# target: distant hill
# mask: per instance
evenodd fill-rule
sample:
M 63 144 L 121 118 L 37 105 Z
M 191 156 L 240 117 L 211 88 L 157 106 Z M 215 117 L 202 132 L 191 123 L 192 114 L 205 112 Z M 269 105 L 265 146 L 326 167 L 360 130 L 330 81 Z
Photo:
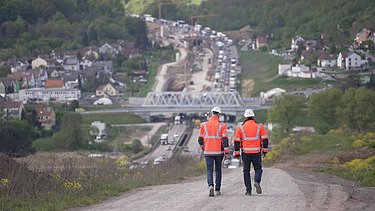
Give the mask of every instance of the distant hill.
M 145 26 L 145 24 L 139 23 L 140 19 L 133 19 L 125 16 L 123 1 L 117 0 L 0 0 L 0 60 L 12 58 L 35 56 L 51 52 L 53 50 L 74 50 L 89 46 L 97 46 L 102 44 L 120 39 L 127 40 L 134 40 L 137 44 L 142 42 L 136 39 L 146 36 L 139 36 L 140 32 L 144 33 L 140 28 Z M 138 46 L 142 48 L 145 46 Z
M 181 18 L 189 22 L 190 16 L 199 15 L 220 13 L 220 17 L 203 18 L 197 21 L 220 31 L 237 30 L 248 25 L 259 34 L 264 34 L 273 35 L 271 47 L 283 48 L 289 45 L 291 38 L 298 35 L 311 39 L 318 38 L 323 34 L 337 44 L 343 46 L 352 41 L 357 33 L 364 28 L 368 28 L 375 30 L 375 0 L 259 0 L 203 0 L 200 5 L 190 4 L 186 4 L 166 5 L 162 7 L 162 17 L 176 20 Z M 144 13 L 148 13 L 157 16 L 158 12 L 154 0 L 128 0 L 127 7 L 129 12 Z M 164 2 L 182 2 L 179 0 L 164 0 Z M 143 7 L 141 2 L 146 2 Z

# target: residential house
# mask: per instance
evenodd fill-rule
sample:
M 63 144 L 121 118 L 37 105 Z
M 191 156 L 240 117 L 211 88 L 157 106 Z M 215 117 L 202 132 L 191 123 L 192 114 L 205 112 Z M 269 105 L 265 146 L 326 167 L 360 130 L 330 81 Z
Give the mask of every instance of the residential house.
M 337 55 L 333 55 L 325 54 L 321 56 L 320 57 L 318 60 L 318 65 L 322 67 L 336 67 L 337 65 Z
M 92 67 L 97 69 L 97 73 L 98 75 L 102 74 L 106 75 L 108 74 L 112 74 L 113 72 L 113 70 L 112 61 L 108 60 L 109 61 L 103 61 L 93 62 L 93 63 Z
M 63 64 L 63 66 L 64 70 L 71 71 L 78 71 L 80 70 L 80 66 L 79 61 L 77 58 L 65 58 Z
M 7 78 L 9 78 L 20 83 L 22 89 L 23 88 L 35 87 L 39 87 L 43 86 L 45 80 L 47 80 L 48 76 L 47 72 L 43 69 L 41 69 L 37 68 L 37 69 L 30 70 L 28 71 L 18 72 L 12 73 L 7 75 Z
M 291 50 L 295 51 L 299 48 L 303 46 L 305 44 L 303 44 L 305 40 L 301 37 L 300 36 L 296 36 L 292 38 L 291 49 Z
M 81 71 L 83 69 L 89 68 L 87 67 L 92 67 L 93 62 L 89 60 L 85 59 L 86 60 L 82 60 L 80 63 L 80 67 Z
M 12 73 L 20 71 L 26 71 L 29 66 L 29 65 L 28 61 L 21 61 L 19 60 L 14 63 L 16 64 L 12 64 L 11 67 L 11 71 Z
M 40 107 L 35 109 L 37 120 L 42 126 L 45 130 L 50 130 L 55 126 L 56 122 L 56 118 L 54 110 L 52 107 Z
M 122 95 L 122 93 L 121 89 L 120 89 L 113 84 L 111 83 L 107 83 L 109 84 L 99 86 L 96 91 L 96 96 L 115 96 Z
M 47 61 L 39 57 L 33 60 L 31 65 L 33 70 L 34 69 L 35 69 L 39 67 L 48 67 L 48 65 Z
M 15 92 L 16 86 L 16 82 L 13 80 L 9 78 L 1 78 L 0 81 L 0 96 L 4 96 L 3 97 L 8 94 L 13 93 Z
M 354 40 L 356 44 L 357 47 L 361 45 L 363 41 L 364 42 L 367 41 L 369 38 L 371 34 L 371 30 L 365 28 L 365 30 L 364 28 L 361 32 L 357 33 L 356 38 Z
M 100 57 L 99 56 L 98 50 L 96 50 L 90 49 L 84 53 L 83 59 L 86 60 L 96 60 Z
M 106 94 L 104 88 L 105 86 L 104 85 L 100 85 L 96 90 L 96 96 L 105 96 Z
M 65 87 L 68 88 L 79 88 L 80 78 L 79 79 L 80 75 L 78 72 L 68 72 L 70 73 L 65 73 L 62 77 L 62 79 L 64 82 Z
M 256 39 L 256 43 L 257 49 L 259 49 L 264 46 L 267 46 L 268 44 L 268 38 L 265 36 L 258 36 Z
M 100 47 L 99 48 L 99 53 L 105 55 L 113 56 L 117 54 L 118 54 L 118 50 L 114 47 L 111 45 L 107 43 L 105 44 Z
M 351 70 L 355 70 L 359 68 L 368 63 L 368 61 L 367 60 L 363 60 L 360 55 L 354 52 L 351 52 L 347 53 L 339 53 L 337 60 L 337 66 L 342 69 Z
M 83 81 L 82 82 L 90 81 L 94 81 L 97 77 L 98 76 L 97 72 L 98 72 L 97 68 L 93 67 L 88 67 L 90 68 L 82 69 L 81 72 Z
M 60 71 L 58 69 L 54 68 L 49 68 L 47 69 L 47 73 L 50 79 L 51 78 L 56 78 L 60 77 Z
M 21 102 L 4 100 L 2 101 L 0 101 L 1 119 L 3 120 L 22 119 L 24 114 L 25 109 L 23 103 Z

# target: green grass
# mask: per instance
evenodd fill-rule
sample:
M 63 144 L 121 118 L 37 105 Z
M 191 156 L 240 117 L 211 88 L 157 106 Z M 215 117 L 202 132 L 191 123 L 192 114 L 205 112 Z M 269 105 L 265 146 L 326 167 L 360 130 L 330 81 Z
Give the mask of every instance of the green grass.
M 312 79 L 290 78 L 284 76 L 278 77 L 278 65 L 281 64 L 289 63 L 289 61 L 285 61 L 280 57 L 275 56 L 271 55 L 266 52 L 256 51 L 247 51 L 245 52 L 241 51 L 240 54 L 242 71 L 241 76 L 241 81 L 248 79 L 253 79 L 255 83 L 254 89 L 251 94 L 253 96 L 257 96 L 260 92 L 264 92 L 276 87 L 278 87 L 290 91 L 298 89 L 319 87 L 322 81 L 318 79 Z
M 265 160 L 265 164 L 272 164 L 276 162 L 286 160 L 295 159 L 299 156 L 317 152 L 322 153 L 327 153 L 332 154 L 336 152 L 345 152 L 353 150 L 352 144 L 353 140 L 353 136 L 351 135 L 350 131 L 342 129 L 337 129 L 335 130 L 331 130 L 328 134 L 324 135 L 314 134 L 292 134 L 287 137 L 282 139 L 280 143 L 273 148 L 268 155 Z
M 87 124 L 91 124 L 94 121 L 99 121 L 104 122 L 108 124 L 132 124 L 145 123 L 146 121 L 137 115 L 128 113 L 123 113 L 125 114 L 84 114 L 82 115 L 82 119 L 83 123 Z

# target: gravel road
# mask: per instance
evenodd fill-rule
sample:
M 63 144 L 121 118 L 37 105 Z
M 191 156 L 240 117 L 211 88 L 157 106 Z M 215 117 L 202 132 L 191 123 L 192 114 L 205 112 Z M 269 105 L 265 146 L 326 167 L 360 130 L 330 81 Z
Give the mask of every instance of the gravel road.
M 313 175 L 307 176 L 302 173 L 293 173 L 294 178 L 284 170 L 273 168 L 265 168 L 262 184 L 263 194 L 259 195 L 253 190 L 253 196 L 246 196 L 242 178 L 242 168 L 238 168 L 231 170 L 225 169 L 223 177 L 222 192 L 222 196 L 212 197 L 208 197 L 208 192 L 204 176 L 191 178 L 182 183 L 169 185 L 156 186 L 133 190 L 121 196 L 113 198 L 100 204 L 78 209 L 81 210 L 194 210 L 290 210 L 334 210 L 357 209 L 373 210 L 373 199 L 365 198 L 366 203 L 354 203 L 349 200 L 351 196 L 342 185 L 314 179 Z M 367 191 L 372 191 L 375 189 L 368 189 Z

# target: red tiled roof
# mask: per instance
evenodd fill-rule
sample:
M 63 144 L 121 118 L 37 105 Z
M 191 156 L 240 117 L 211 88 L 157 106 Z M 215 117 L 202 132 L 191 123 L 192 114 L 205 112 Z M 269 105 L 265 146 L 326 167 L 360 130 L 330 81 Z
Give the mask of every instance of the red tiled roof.
M 267 37 L 263 36 L 258 36 L 257 39 L 258 43 L 267 44 L 268 42 L 268 41 Z
M 45 84 L 45 88 L 59 88 L 64 86 L 64 84 L 63 80 L 46 80 Z
M 37 114 L 38 117 L 51 116 L 52 114 L 52 109 L 45 108 L 43 107 L 39 107 L 41 108 L 36 108 L 35 110 Z

